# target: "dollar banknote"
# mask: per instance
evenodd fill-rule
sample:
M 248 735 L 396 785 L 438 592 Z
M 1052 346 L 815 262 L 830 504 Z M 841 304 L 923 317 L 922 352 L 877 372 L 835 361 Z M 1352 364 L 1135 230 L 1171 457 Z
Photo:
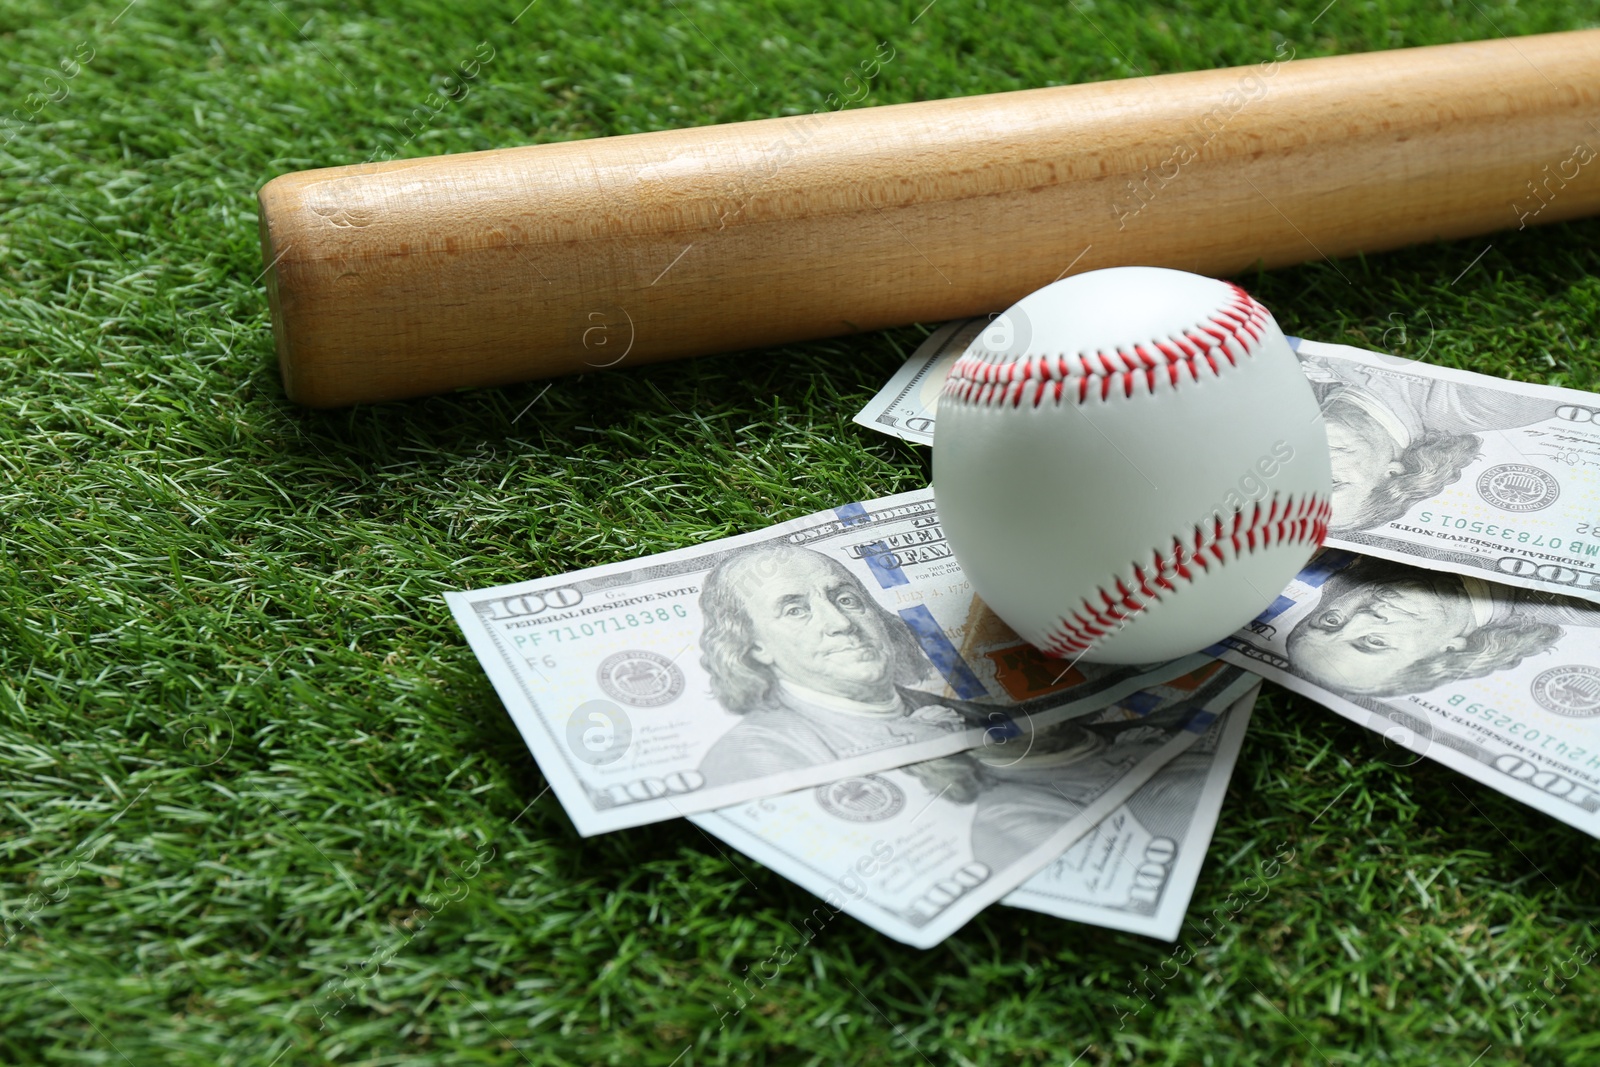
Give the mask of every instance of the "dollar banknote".
M 939 394 L 953 364 L 991 321 L 985 317 L 948 322 L 936 329 L 855 417 L 854 421 L 870 429 L 922 444 L 932 443 Z
M 1129 694 L 1211 662 L 1205 655 L 1148 667 L 1062 664 L 1026 645 L 974 596 L 941 531 L 930 489 L 820 512 L 753 533 L 651 557 L 496 588 L 446 595 L 454 617 L 563 806 L 582 835 L 640 825 L 959 752 L 1020 730 L 1018 719 L 1041 715 L 1041 725 L 1097 710 Z
M 1216 721 L 1197 742 L 1165 765 L 1125 803 L 1001 902 L 1075 921 L 1173 941 L 1177 939 L 1211 840 L 1260 688 L 1257 682 Z
M 1210 651 L 1317 701 L 1345 717 L 1383 734 L 1391 747 L 1389 760 L 1401 765 L 1429 758 L 1590 834 L 1600 837 L 1600 606 L 1580 600 L 1333 549 L 1321 551 L 1259 618 Z
M 1333 512 L 1328 545 L 1515 586 L 1600 600 L 1600 396 L 1574 390 L 1514 382 L 1344 346 L 1298 341 L 1296 353 L 1319 398 L 1333 456 Z
M 1421 566 L 1600 602 L 1600 396 L 1575 390 L 1514 382 L 1351 347 L 1289 338 L 1317 395 L 1330 441 L 1334 482 L 1329 545 Z M 985 329 L 1001 329 L 1004 321 L 983 318 L 947 323 L 925 341 L 854 420 L 867 427 L 911 441 L 930 443 L 936 421 L 938 394 L 952 364 Z M 1258 499 L 1271 492 L 1271 466 L 1244 474 L 1237 487 L 1239 499 Z
M 916 947 L 931 948 L 1034 874 L 1117 809 L 1166 764 L 1207 733 L 1213 719 L 1260 682 L 1252 673 L 1214 663 L 1190 675 L 1140 692 L 1097 714 L 1047 726 L 1035 722 L 1024 733 L 969 752 L 869 775 L 849 776 L 818 787 L 691 816 L 697 826 L 822 898 L 799 926 L 811 938 L 842 912 L 889 936 Z

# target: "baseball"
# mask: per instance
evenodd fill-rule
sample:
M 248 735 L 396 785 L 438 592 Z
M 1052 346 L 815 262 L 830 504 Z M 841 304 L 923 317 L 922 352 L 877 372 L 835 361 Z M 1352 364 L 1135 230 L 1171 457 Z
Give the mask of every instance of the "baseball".
M 1072 276 L 1033 292 L 994 320 L 953 366 L 939 403 L 933 448 L 933 488 L 942 528 L 975 592 L 1022 637 L 1054 657 L 1108 663 L 1151 663 L 1187 654 L 1218 642 L 1266 609 L 1322 542 L 1330 514 L 1331 476 L 1328 445 L 1317 402 L 1285 337 L 1268 311 L 1236 285 L 1186 272 L 1154 267 L 1119 267 Z

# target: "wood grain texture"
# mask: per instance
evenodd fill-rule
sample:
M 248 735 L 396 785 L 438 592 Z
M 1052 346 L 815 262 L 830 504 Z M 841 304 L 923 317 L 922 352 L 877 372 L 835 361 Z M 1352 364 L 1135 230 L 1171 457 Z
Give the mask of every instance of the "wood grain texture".
M 311 406 L 338 406 L 768 345 L 999 310 L 1064 273 L 1128 264 L 1164 265 L 1215 275 L 1550 222 L 1600 212 L 1600 29 L 1308 60 L 1269 56 L 1259 65 L 284 174 L 259 191 L 262 245 L 280 366 L 289 397 Z

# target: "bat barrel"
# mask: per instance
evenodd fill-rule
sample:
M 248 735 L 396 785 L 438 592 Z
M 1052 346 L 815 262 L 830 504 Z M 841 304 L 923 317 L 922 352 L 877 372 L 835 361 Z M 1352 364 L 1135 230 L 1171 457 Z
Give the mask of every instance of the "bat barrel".
M 259 193 L 263 255 L 280 367 L 290 398 L 328 408 L 734 350 L 998 310 L 1065 273 L 1128 264 L 1160 265 L 1217 275 L 1573 218 L 1599 211 L 1600 30 L 1297 61 L 1286 47 L 1256 65 L 292 173 L 268 182 Z

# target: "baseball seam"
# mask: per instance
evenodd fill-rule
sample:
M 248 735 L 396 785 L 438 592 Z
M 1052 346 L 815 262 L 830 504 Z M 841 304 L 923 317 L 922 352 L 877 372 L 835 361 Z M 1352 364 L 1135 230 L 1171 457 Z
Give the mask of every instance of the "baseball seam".
M 1046 653 L 1063 658 L 1087 651 L 1097 640 L 1121 629 L 1153 603 L 1178 591 L 1177 580 L 1193 583 L 1196 569 L 1205 574 L 1244 554 L 1280 545 L 1322 545 L 1331 515 L 1331 502 L 1314 493 L 1300 498 L 1273 499 L 1267 507 L 1257 501 L 1247 522 L 1243 512 L 1234 512 L 1232 524 L 1216 515 L 1210 531 L 1196 525 L 1191 545 L 1181 536 L 1173 536 L 1170 552 L 1164 557 L 1160 548 L 1152 551 L 1150 563 L 1132 562 L 1132 581 L 1117 576 L 1084 598 L 1081 605 L 1070 617 L 1062 616 L 1039 646 Z
M 1025 401 L 1036 407 L 1049 398 L 1058 404 L 1067 399 L 1082 404 L 1092 396 L 1106 401 L 1119 383 L 1123 397 L 1132 397 L 1138 389 L 1150 394 L 1163 387 L 1178 388 L 1185 373 L 1196 383 L 1207 369 L 1213 378 L 1257 351 L 1271 313 L 1235 284 L 1226 283 L 1231 293 L 1228 302 L 1205 319 L 1178 333 L 1110 349 L 1088 350 L 1070 354 L 1032 354 L 1004 362 L 994 362 L 981 355 L 964 355 L 951 367 L 942 398 L 989 407 L 1020 407 Z

